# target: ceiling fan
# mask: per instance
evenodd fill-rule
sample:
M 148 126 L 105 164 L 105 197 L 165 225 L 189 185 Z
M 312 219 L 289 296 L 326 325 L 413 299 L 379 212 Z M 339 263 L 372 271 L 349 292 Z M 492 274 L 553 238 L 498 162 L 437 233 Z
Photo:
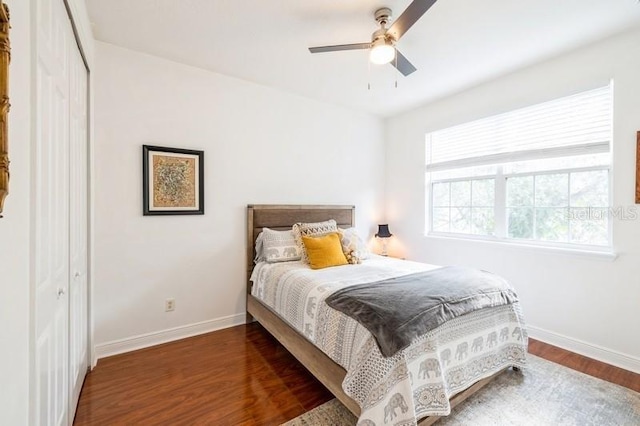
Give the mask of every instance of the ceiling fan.
M 383 64 L 390 63 L 395 66 L 405 77 L 417 70 L 415 66 L 403 55 L 398 51 L 395 45 L 411 26 L 417 22 L 437 0 L 414 0 L 392 25 L 388 29 L 386 26 L 391 16 L 391 9 L 387 8 L 381 8 L 375 11 L 374 16 L 381 28 L 372 33 L 372 42 L 328 46 L 310 47 L 309 49 L 311 53 L 317 53 L 350 50 L 370 49 L 370 62 L 377 64 Z

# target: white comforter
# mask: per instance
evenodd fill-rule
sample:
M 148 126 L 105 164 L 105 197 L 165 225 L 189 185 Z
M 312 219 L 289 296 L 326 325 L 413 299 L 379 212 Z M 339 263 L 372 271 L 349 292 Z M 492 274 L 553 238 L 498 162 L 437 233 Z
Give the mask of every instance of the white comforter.
M 253 283 L 252 294 L 273 310 L 347 371 L 343 386 L 345 393 L 354 399 L 362 409 L 360 420 L 364 424 L 416 425 L 417 420 L 430 415 L 449 415 L 450 409 L 449 398 L 481 379 L 489 376 L 508 366 L 522 367 L 525 363 L 527 338 L 518 304 L 477 311 L 452 320 L 418 338 L 407 348 L 388 358 L 382 355 L 372 334 L 353 319 L 329 307 L 324 301 L 330 293 L 346 286 L 375 281 L 436 268 L 437 266 L 377 256 L 372 257 L 361 264 L 313 270 L 301 262 L 270 263 L 260 262 L 255 266 L 251 279 Z

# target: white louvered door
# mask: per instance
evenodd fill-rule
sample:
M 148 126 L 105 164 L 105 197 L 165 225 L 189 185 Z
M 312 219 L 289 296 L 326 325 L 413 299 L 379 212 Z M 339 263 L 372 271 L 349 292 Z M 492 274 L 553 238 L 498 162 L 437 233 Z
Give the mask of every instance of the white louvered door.
M 34 377 L 33 423 L 37 425 L 67 425 L 72 422 L 78 394 L 86 372 L 87 360 L 87 164 L 86 154 L 87 134 L 86 70 L 82 62 L 63 0 L 37 0 L 36 80 L 36 138 L 33 156 L 34 160 L 34 198 L 33 231 L 34 240 L 33 275 L 35 292 L 34 319 L 35 353 L 32 373 Z
M 69 254 L 70 258 L 69 311 L 69 342 L 70 384 L 71 388 L 69 412 L 74 414 L 88 366 L 87 337 L 88 314 L 87 310 L 88 292 L 87 288 L 88 262 L 88 157 L 87 153 L 88 139 L 88 125 L 87 70 L 78 49 L 72 49 L 70 57 L 70 194 L 70 232 L 69 236 L 70 246 Z

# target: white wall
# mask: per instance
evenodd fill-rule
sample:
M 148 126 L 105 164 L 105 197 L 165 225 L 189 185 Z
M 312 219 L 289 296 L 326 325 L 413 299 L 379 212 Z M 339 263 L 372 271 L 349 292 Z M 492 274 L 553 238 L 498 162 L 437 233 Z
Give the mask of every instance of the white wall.
M 29 368 L 29 320 L 30 316 L 29 255 L 30 169 L 30 141 L 31 91 L 30 60 L 31 44 L 30 31 L 31 8 L 29 0 L 4 0 L 11 10 L 11 38 L 12 56 L 9 91 L 11 107 L 9 115 L 9 151 L 11 179 L 9 195 L 5 201 L 4 218 L 0 219 L 0 300 L 2 304 L 0 311 L 0 382 L 0 423 L 16 425 L 28 424 Z
M 189 333 L 244 322 L 245 302 L 245 235 L 246 205 L 252 203 L 356 204 L 359 233 L 371 236 L 383 206 L 384 168 L 383 124 L 376 118 L 250 83 L 102 43 L 97 43 L 95 75 L 96 197 L 96 235 L 94 301 L 95 340 L 98 357 Z M 144 143 L 205 150 L 206 215 L 202 216 L 142 217 L 141 148 Z M 164 313 L 165 298 L 176 298 L 175 312 Z M 153 334 L 182 326 L 176 333 Z
M 395 235 L 394 250 L 413 259 L 438 264 L 463 264 L 491 270 L 509 278 L 519 292 L 532 336 L 640 372 L 640 341 L 638 330 L 640 323 L 640 219 L 629 221 L 616 220 L 614 224 L 614 246 L 619 256 L 615 261 L 570 255 L 563 255 L 496 244 L 425 237 L 425 188 L 424 175 L 425 133 L 606 84 L 612 77 L 615 81 L 614 95 L 613 194 L 615 206 L 633 206 L 635 182 L 635 150 L 636 132 L 640 127 L 640 31 L 635 31 L 618 36 L 490 82 L 388 120 L 386 130 L 386 217 Z

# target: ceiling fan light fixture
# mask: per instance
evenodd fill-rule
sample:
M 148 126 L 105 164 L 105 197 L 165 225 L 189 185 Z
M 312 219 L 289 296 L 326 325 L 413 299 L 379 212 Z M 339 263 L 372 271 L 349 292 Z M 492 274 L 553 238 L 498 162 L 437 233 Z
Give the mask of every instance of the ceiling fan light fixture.
M 314 53 L 359 50 L 369 50 L 369 63 L 380 64 L 386 64 L 390 63 L 405 77 L 416 71 L 416 67 L 399 51 L 394 46 L 412 26 L 435 4 L 438 0 L 413 0 L 388 29 L 387 25 L 392 15 L 392 10 L 387 7 L 378 8 L 374 13 L 374 18 L 380 27 L 372 35 L 371 42 L 310 47 L 309 52 Z
M 384 38 L 380 38 L 374 41 L 370 53 L 370 61 L 375 64 L 386 64 L 391 62 L 395 57 L 395 50 L 392 41 Z

